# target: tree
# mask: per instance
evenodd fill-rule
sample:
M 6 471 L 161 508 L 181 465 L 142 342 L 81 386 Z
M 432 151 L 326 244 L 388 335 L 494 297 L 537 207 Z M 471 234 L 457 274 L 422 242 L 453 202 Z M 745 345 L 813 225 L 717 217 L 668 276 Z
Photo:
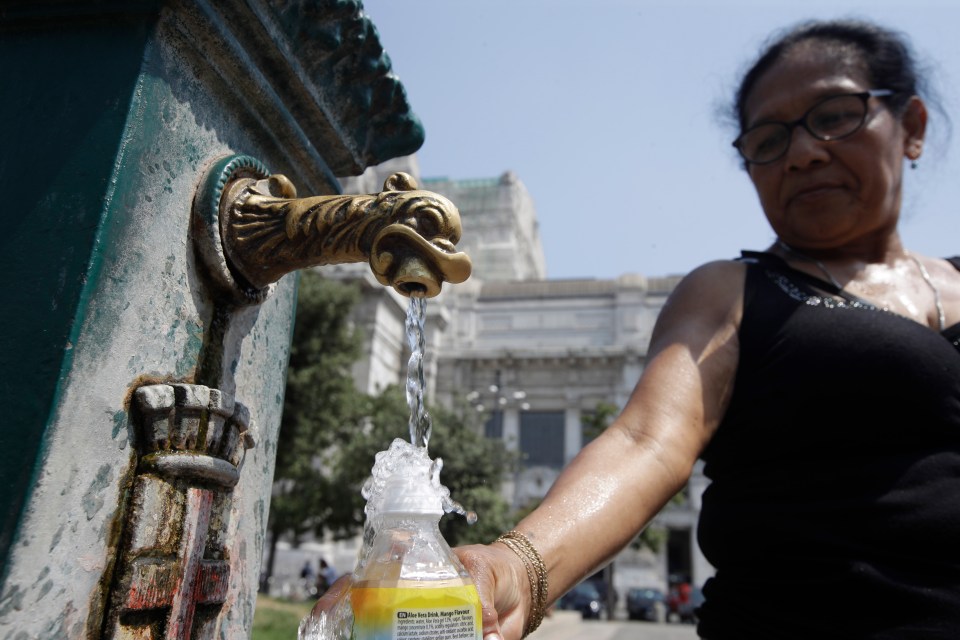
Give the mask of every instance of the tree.
M 599 401 L 592 411 L 584 412 L 581 417 L 583 433 L 585 444 L 599 436 L 610 424 L 620 411 L 617 405 L 604 401 Z
M 268 522 L 270 546 L 265 578 L 272 576 L 277 541 L 288 533 L 296 543 L 308 530 L 320 534 L 329 518 L 330 499 L 340 490 L 325 471 L 336 442 L 360 422 L 366 407 L 363 396 L 355 388 L 350 369 L 360 353 L 361 337 L 349 322 L 349 314 L 360 295 L 355 286 L 325 279 L 314 271 L 303 271 L 300 276 L 295 325 L 291 347 L 283 414 L 278 439 L 273 492 Z

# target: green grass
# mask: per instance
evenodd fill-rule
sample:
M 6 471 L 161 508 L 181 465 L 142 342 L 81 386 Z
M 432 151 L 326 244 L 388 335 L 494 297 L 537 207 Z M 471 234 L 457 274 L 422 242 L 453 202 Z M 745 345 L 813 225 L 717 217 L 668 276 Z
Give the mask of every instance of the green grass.
M 313 602 L 292 602 L 258 594 L 253 625 L 252 640 L 296 640 L 300 621 L 312 608 Z

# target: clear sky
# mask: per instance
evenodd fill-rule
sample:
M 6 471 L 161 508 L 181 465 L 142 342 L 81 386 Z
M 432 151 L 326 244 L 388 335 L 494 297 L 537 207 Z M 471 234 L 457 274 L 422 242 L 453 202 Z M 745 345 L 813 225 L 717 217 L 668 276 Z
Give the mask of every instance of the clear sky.
M 771 33 L 806 18 L 865 17 L 907 33 L 922 62 L 930 68 L 943 111 L 951 116 L 956 131 L 951 134 L 939 113 L 932 113 L 931 141 L 916 171 L 907 171 L 901 231 L 908 249 L 939 256 L 960 255 L 960 2 L 952 0 L 713 1 L 573 0 L 364 0 L 364 5 L 426 131 L 426 142 L 417 155 L 422 177 L 490 178 L 512 169 L 526 185 L 536 203 L 549 278 L 613 278 L 626 272 L 653 276 L 682 273 L 708 260 L 737 256 L 741 248 L 764 249 L 773 240 L 751 186 L 730 143 L 736 133 L 723 114 L 739 76 Z

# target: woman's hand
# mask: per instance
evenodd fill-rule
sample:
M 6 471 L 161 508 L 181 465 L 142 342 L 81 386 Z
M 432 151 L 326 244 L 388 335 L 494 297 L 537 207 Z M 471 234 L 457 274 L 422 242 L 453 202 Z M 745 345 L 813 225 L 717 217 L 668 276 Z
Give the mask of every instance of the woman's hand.
M 459 547 L 455 551 L 475 582 L 482 604 L 483 640 L 521 640 L 530 604 L 530 588 L 526 574 L 519 558 L 502 544 Z M 318 600 L 311 611 L 310 618 L 316 620 L 324 616 L 330 617 L 348 594 L 352 584 L 352 574 L 345 574 L 336 580 L 333 584 Z
M 482 606 L 483 640 L 518 640 L 522 638 L 530 605 L 531 592 L 527 575 L 520 559 L 504 545 L 495 543 L 490 545 L 475 545 L 459 547 L 454 550 L 472 577 L 478 590 Z

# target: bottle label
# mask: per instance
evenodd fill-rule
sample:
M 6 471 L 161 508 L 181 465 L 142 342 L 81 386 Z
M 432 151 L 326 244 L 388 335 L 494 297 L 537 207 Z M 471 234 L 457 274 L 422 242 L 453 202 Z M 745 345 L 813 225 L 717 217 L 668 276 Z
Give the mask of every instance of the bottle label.
M 351 593 L 354 616 L 353 640 L 480 640 L 482 628 L 479 597 L 473 584 L 458 587 L 430 588 L 354 588 Z

